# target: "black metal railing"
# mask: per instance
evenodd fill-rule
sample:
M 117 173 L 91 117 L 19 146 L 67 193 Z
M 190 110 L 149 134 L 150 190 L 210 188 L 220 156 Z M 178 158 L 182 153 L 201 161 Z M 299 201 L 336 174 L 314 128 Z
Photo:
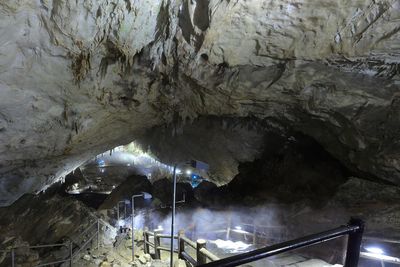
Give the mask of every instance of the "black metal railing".
M 256 261 L 265 258 L 297 249 L 321 243 L 347 235 L 349 236 L 347 246 L 346 258 L 345 260 L 344 267 L 356 267 L 358 264 L 360 254 L 361 242 L 364 229 L 364 221 L 357 219 L 351 219 L 348 224 L 334 229 L 300 238 L 274 245 L 255 250 L 241 254 L 229 257 L 198 266 L 205 267 L 227 267 L 238 266 L 247 263 Z
M 69 266 L 73 267 L 73 262 L 75 258 L 95 240 L 97 241 L 97 249 L 99 249 L 100 243 L 100 224 L 106 227 L 111 227 L 110 225 L 101 219 L 100 219 L 95 216 L 93 216 L 97 221 L 93 223 L 81 233 L 80 232 L 80 237 L 85 237 L 83 236 L 89 235 L 87 240 L 82 239 L 83 244 L 79 244 L 75 241 L 76 245 L 78 246 L 76 251 L 73 251 L 73 243 L 74 242 L 70 241 L 66 243 L 58 244 L 52 244 L 29 246 L 19 246 L 4 250 L 0 250 L 0 254 L 4 253 L 6 256 L 9 252 L 11 256 L 10 262 L 10 266 L 13 267 L 17 266 L 16 260 L 17 256 L 16 250 L 20 248 L 34 249 L 43 248 L 65 247 L 69 247 L 69 253 L 68 258 L 64 259 L 60 259 L 52 262 L 42 263 L 33 266 L 36 266 L 34 267 L 54 266 L 54 265 L 69 262 Z

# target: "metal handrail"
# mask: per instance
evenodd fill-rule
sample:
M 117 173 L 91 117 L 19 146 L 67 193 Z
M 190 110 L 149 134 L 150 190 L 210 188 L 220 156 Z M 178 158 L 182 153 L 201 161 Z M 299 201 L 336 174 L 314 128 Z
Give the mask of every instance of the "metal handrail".
M 69 258 L 65 260 L 56 261 L 42 264 L 37 265 L 34 267 L 40 267 L 52 265 L 60 263 L 69 262 L 70 260 Z
M 70 255 L 67 259 L 36 265 L 36 267 L 40 267 L 52 265 L 60 263 L 69 262 L 70 262 L 70 266 L 72 266 L 72 261 L 89 243 L 91 241 L 97 236 L 97 247 L 99 247 L 99 237 L 100 231 L 99 227 L 100 223 L 101 223 L 107 227 L 108 227 L 105 223 L 100 220 L 102 219 L 98 219 L 95 223 L 92 224 L 81 233 L 80 235 L 86 234 L 89 230 L 93 228 L 93 226 L 97 225 L 97 227 L 96 231 L 78 250 L 74 253 L 72 253 L 72 241 L 65 243 L 50 244 L 40 245 L 28 246 L 30 245 L 14 247 L 6 250 L 0 250 L 0 253 L 11 253 L 11 266 L 14 267 L 15 265 L 15 250 L 19 248 L 26 248 L 30 249 L 45 248 L 54 247 L 69 246 L 70 250 Z
M 91 228 L 97 224 L 99 223 L 97 222 L 95 222 L 92 224 L 81 233 L 80 234 L 81 236 L 87 233 Z
M 97 233 L 96 233 L 90 237 L 72 256 L 72 258 L 75 258 L 86 246 L 88 244 L 97 236 Z
M 361 241 L 364 228 L 364 224 L 362 220 L 352 219 L 348 225 L 343 226 L 330 230 L 289 241 L 255 250 L 241 254 L 204 264 L 199 266 L 206 267 L 229 267 L 236 266 L 251 262 L 268 257 L 308 246 L 325 242 L 345 235 L 349 235 L 346 257 L 344 267 L 353 267 L 357 266 L 360 254 Z
M 7 253 L 12 251 L 10 250 L 21 248 L 29 248 L 27 249 L 36 248 L 41 248 L 52 247 L 67 246 L 70 244 L 68 243 L 56 243 L 58 244 L 53 244 L 37 245 L 31 246 L 27 245 L 23 245 L 9 248 L 9 249 L 4 250 L 0 250 L 0 252 L 4 252 Z
M 26 246 L 11 247 L 10 249 L 4 250 L 0 250 L 1 253 L 11 253 L 11 266 L 14 267 L 15 265 L 15 250 L 21 248 L 26 248 L 30 249 L 54 247 L 69 246 L 71 251 L 72 243 L 58 243 L 56 244 L 34 245 L 35 246 L 24 245 Z M 55 264 L 60 263 L 71 261 L 71 257 L 72 253 L 70 254 L 70 258 L 63 260 L 48 263 L 44 263 L 39 265 L 34 266 L 37 267 L 46 266 Z

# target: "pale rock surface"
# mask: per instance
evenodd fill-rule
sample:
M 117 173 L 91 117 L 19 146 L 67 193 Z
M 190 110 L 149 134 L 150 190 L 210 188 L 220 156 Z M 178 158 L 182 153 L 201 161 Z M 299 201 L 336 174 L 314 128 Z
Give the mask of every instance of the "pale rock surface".
M 185 261 L 181 259 L 179 259 L 174 262 L 174 267 L 185 267 L 187 266 Z
M 161 1 L 85 0 L 70 1 L 50 0 L 4 0 L 0 5 L 0 205 L 8 205 L 24 193 L 44 189 L 91 157 L 118 145 L 147 136 L 146 131 L 158 131 L 167 125 L 174 128 L 173 136 L 186 133 L 178 131 L 183 122 L 189 123 L 201 116 L 247 118 L 263 121 L 284 132 L 289 129 L 302 132 L 314 138 L 345 165 L 354 171 L 400 184 L 400 78 L 399 74 L 400 54 L 400 0 L 362 1 L 342 0 L 331 2 L 308 0 L 191 1 L 165 0 Z M 215 150 L 228 161 L 223 170 L 213 169 L 218 174 L 235 174 L 238 161 L 254 159 L 260 151 L 254 149 L 256 140 L 249 140 L 249 150 L 237 145 L 230 150 L 216 142 Z M 212 151 L 199 150 L 196 154 L 214 157 Z M 232 156 L 241 153 L 246 156 L 239 159 Z M 186 151 L 182 145 L 174 149 Z M 171 141 L 166 134 L 165 142 Z
M 83 256 L 83 259 L 87 261 L 90 261 L 91 260 L 91 256 L 86 254 L 86 255 Z

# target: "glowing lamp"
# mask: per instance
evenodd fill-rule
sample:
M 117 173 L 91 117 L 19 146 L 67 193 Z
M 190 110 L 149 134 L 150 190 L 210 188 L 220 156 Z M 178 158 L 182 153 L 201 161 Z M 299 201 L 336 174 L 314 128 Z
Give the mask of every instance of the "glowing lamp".
M 384 252 L 381 248 L 377 247 L 367 247 L 365 248 L 366 250 L 367 251 L 374 254 L 380 254 L 378 255 L 384 254 Z
M 146 199 L 151 199 L 152 197 L 153 196 L 149 193 L 145 192 L 143 192 L 143 198 Z

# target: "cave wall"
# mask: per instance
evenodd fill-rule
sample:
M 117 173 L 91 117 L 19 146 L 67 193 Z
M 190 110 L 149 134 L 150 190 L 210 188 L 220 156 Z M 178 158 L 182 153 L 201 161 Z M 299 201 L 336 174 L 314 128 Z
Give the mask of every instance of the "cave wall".
M 341 0 L 328 4 L 322 1 L 302 0 L 197 1 L 179 0 L 143 1 L 104 0 L 100 1 L 20 0 L 7 0 L 0 4 L 0 205 L 7 205 L 24 193 L 42 189 L 75 168 L 88 158 L 118 145 L 142 138 L 146 131 L 154 127 L 192 121 L 199 116 L 255 117 L 267 121 L 284 130 L 289 127 L 312 137 L 349 168 L 398 184 L 400 183 L 399 130 L 400 121 L 399 30 L 400 0 L 358 1 Z M 175 150 L 185 150 L 182 145 Z

